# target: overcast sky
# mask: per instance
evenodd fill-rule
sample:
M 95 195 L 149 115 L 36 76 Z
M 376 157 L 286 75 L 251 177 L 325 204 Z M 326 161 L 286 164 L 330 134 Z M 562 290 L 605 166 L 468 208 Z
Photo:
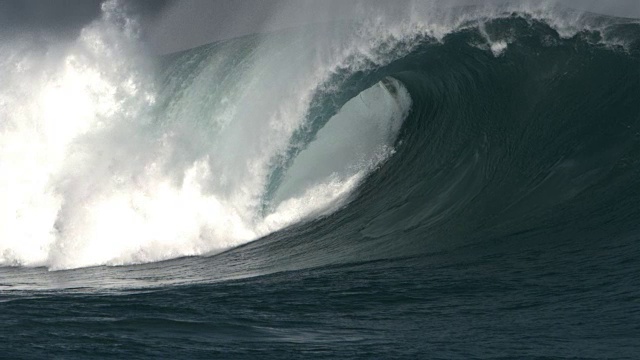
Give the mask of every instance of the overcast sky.
M 278 28 L 298 25 L 311 21 L 325 21 L 337 18 L 348 18 L 354 11 L 353 1 L 348 0 L 123 0 L 142 20 L 145 37 L 152 49 L 160 54 L 192 47 L 225 38 Z M 0 0 L 0 33 L 27 31 L 49 31 L 72 35 L 88 23 L 100 15 L 100 0 Z M 566 6 L 610 15 L 640 18 L 640 0 L 563 0 L 559 2 Z M 459 0 L 454 3 L 477 3 L 481 0 Z M 385 0 L 368 0 L 367 4 L 381 3 Z M 451 1 L 443 1 L 442 4 L 451 4 Z M 392 5 L 394 0 L 385 2 Z
M 90 22 L 99 17 L 101 12 L 100 7 L 103 0 L 0 0 L 0 31 L 4 32 L 9 31 L 17 32 L 26 31 L 39 31 L 67 33 L 71 34 L 77 31 Z M 125 0 L 124 2 L 136 13 L 141 15 L 143 19 L 149 22 L 171 3 L 176 1 L 170 0 Z

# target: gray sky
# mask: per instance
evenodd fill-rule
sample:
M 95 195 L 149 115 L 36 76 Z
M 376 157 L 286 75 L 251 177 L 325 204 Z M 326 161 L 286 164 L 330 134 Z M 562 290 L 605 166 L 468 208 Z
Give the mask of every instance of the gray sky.
M 157 53 L 165 53 L 188 48 L 221 39 L 280 28 L 300 25 L 312 21 L 325 21 L 349 17 L 356 11 L 352 0 L 122 0 L 141 17 L 145 36 L 151 48 Z M 0 32 L 42 31 L 72 34 L 100 15 L 100 0 L 0 0 Z M 561 0 L 557 2 L 570 7 L 610 15 L 640 18 L 640 0 Z M 386 7 L 394 6 L 394 0 L 369 0 L 364 3 L 373 6 L 384 2 Z M 477 3 L 481 0 L 456 0 L 455 4 Z M 443 4 L 451 5 L 453 1 L 442 1 Z
M 100 16 L 100 7 L 103 0 L 0 0 L 0 32 L 17 32 L 34 31 L 53 32 L 70 35 L 78 31 L 85 25 Z M 124 2 L 143 18 L 147 23 L 152 21 L 164 8 L 174 0 L 125 0 Z

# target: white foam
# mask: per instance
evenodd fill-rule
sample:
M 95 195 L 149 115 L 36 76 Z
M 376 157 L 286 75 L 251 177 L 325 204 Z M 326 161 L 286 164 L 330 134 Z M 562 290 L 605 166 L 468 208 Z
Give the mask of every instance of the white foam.
M 329 212 L 343 202 L 371 166 L 360 166 L 358 170 L 317 179 L 301 193 L 282 198 L 276 210 L 262 217 L 259 210 L 272 159 L 288 147 L 292 134 L 303 124 L 313 94 L 337 67 L 335 56 L 350 56 L 345 47 L 324 57 L 306 43 L 307 38 L 238 42 L 207 55 L 199 68 L 186 74 L 178 67 L 170 78 L 177 86 L 158 90 L 152 67 L 138 48 L 137 26 L 113 0 L 103 4 L 103 18 L 84 29 L 76 41 L 48 43 L 45 52 L 28 38 L 2 44 L 1 66 L 10 70 L 4 72 L 0 92 L 2 127 L 0 135 L 0 157 L 3 174 L 0 180 L 0 265 L 46 266 L 54 270 L 96 265 L 116 265 L 156 261 L 175 257 L 213 253 L 246 242 L 301 220 Z M 377 163 L 385 157 L 372 152 L 354 160 Z M 380 146 L 389 146 L 389 138 L 379 139 Z M 402 121 L 396 116 L 385 120 L 392 122 Z M 163 109 L 159 116 L 155 109 L 159 106 Z M 341 164 L 354 167 L 358 163 Z
M 85 166 L 75 167 L 73 163 L 89 156 L 79 139 L 90 134 L 97 134 L 132 116 L 140 104 L 152 104 L 153 96 L 143 88 L 149 81 L 134 69 L 142 69 L 142 61 L 137 62 L 133 49 L 134 43 L 127 32 L 132 23 L 128 22 L 127 29 L 116 28 L 109 22 L 119 18 L 118 14 L 108 12 L 106 3 L 104 18 L 84 29 L 76 42 L 49 44 L 43 49 L 38 41 L 27 39 L 16 39 L 2 44 L 0 60 L 3 71 L 0 91 L 2 128 L 0 134 L 0 159 L 3 175 L 0 181 L 0 198 L 3 204 L 0 214 L 0 264 L 48 265 L 54 247 L 61 238 L 56 223 L 63 208 L 72 201 L 61 188 L 72 185 L 74 174 L 89 175 L 81 181 L 91 183 L 93 174 L 89 173 Z

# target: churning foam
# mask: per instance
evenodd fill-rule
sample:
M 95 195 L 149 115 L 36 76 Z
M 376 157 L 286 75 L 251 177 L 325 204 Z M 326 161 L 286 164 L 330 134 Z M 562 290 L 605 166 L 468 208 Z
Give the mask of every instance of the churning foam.
M 24 38 L 1 44 L 0 119 L 0 159 L 3 175 L 0 180 L 0 265 L 45 266 L 55 269 L 138 263 L 219 251 L 259 237 L 306 218 L 317 216 L 338 208 L 367 172 L 391 153 L 390 146 L 410 104 L 406 90 L 400 91 L 402 98 L 376 87 L 375 94 L 396 104 L 371 122 L 375 136 L 352 161 L 327 166 L 327 172 L 321 177 L 299 184 L 299 192 L 281 196 L 272 213 L 260 214 L 262 196 L 274 156 L 287 149 L 292 135 L 303 124 L 313 94 L 332 71 L 331 57 L 321 57 L 302 41 L 291 43 L 285 55 L 271 44 L 239 42 L 205 56 L 200 67 L 185 74 L 179 63 L 169 71 L 169 85 L 160 88 L 152 66 L 138 48 L 136 22 L 123 13 L 115 0 L 103 3 L 103 18 L 86 27 L 75 41 L 41 44 Z M 329 121 L 352 127 L 366 122 L 361 108 L 359 114 L 341 115 Z M 297 62 L 290 63 L 301 50 L 306 51 Z M 314 151 L 313 147 L 302 152 L 303 157 Z

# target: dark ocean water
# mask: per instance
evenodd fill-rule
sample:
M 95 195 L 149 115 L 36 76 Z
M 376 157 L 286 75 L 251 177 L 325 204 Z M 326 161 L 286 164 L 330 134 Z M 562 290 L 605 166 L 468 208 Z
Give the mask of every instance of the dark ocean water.
M 637 358 L 638 336 L 637 246 L 628 238 L 623 240 L 590 242 L 581 246 L 548 242 L 519 246 L 498 242 L 420 257 L 366 262 L 299 270 L 215 283 L 160 287 L 155 289 L 88 292 L 82 289 L 3 295 L 2 335 L 5 354 L 15 358 L 383 358 Z M 210 267 L 204 260 L 179 260 L 169 266 Z M 120 276 L 129 276 L 138 269 L 119 269 Z
M 392 94 L 391 77 L 406 86 L 413 104 L 395 142 L 395 153 L 366 177 L 348 204 L 330 214 L 285 228 L 258 240 L 210 257 L 190 257 L 141 265 L 53 271 L 44 268 L 0 267 L 0 357 L 10 359 L 199 358 L 323 358 L 330 359 L 377 358 L 634 359 L 640 357 L 640 104 L 640 26 L 637 22 L 597 18 L 607 26 L 563 38 L 548 24 L 525 15 L 513 14 L 454 32 L 437 41 L 427 35 L 411 39 L 412 49 L 390 62 L 363 70 L 334 72 L 332 91 L 317 91 L 307 116 L 314 121 L 297 135 L 309 141 L 347 101 L 382 80 Z M 270 176 L 271 192 L 275 192 L 300 149 L 294 147 Z M 482 45 L 489 38 L 511 38 L 509 45 L 497 55 Z M 206 47 L 165 59 L 169 63 L 209 51 Z

